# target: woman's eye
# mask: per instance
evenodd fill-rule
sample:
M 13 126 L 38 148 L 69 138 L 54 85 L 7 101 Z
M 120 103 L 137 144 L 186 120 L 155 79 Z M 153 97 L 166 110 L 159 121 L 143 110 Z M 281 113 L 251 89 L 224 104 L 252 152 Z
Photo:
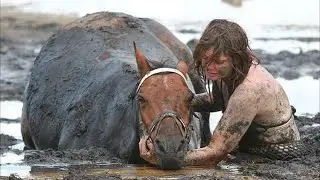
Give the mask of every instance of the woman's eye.
M 219 65 L 224 63 L 224 61 L 217 60 L 216 63 L 216 64 L 220 64 Z
M 227 59 L 217 59 L 216 62 L 218 64 L 223 64 L 229 60 Z

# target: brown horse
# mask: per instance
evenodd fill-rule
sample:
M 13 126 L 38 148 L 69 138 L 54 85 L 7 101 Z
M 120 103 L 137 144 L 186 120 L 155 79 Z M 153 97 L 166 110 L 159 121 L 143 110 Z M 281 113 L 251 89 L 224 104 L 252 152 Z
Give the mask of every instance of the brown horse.
M 189 128 L 197 124 L 196 123 L 192 124 L 193 113 L 190 105 L 194 95 L 194 90 L 188 79 L 188 67 L 184 61 L 180 61 L 178 64 L 177 69 L 169 68 L 160 68 L 153 70 L 149 64 L 147 59 L 135 46 L 136 58 L 141 79 L 137 89 L 137 99 L 141 117 L 141 121 L 144 125 L 145 128 L 142 134 L 149 136 L 154 143 L 156 155 L 161 168 L 172 169 L 181 167 L 183 163 L 185 153 L 186 153 L 190 139 L 191 129 Z M 197 141 L 195 138 L 193 143 Z
M 88 15 L 66 26 L 51 37 L 41 50 L 35 61 L 28 87 L 26 91 L 23 110 L 22 131 L 23 139 L 27 148 L 32 149 L 45 149 L 50 148 L 62 150 L 67 149 L 76 149 L 90 147 L 103 147 L 117 156 L 131 163 L 141 162 L 138 144 L 142 135 L 148 135 L 154 143 L 157 157 L 161 168 L 168 169 L 176 169 L 182 167 L 184 157 L 188 148 L 196 148 L 200 146 L 202 119 L 201 113 L 194 117 L 190 104 L 194 93 L 205 92 L 204 87 L 199 79 L 192 73 L 188 72 L 187 62 L 192 62 L 192 57 L 187 47 L 179 41 L 163 26 L 153 20 L 136 18 L 122 13 L 101 12 Z M 134 40 L 138 44 L 139 50 L 133 44 Z

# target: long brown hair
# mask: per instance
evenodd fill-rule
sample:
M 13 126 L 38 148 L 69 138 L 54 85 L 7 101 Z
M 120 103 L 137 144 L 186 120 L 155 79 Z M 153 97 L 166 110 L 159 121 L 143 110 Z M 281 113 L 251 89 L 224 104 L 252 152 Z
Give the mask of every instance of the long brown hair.
M 260 62 L 258 58 L 254 55 L 249 45 L 248 39 L 246 34 L 244 30 L 236 23 L 223 19 L 214 19 L 208 24 L 199 41 L 195 48 L 193 55 L 195 62 L 195 68 L 200 75 L 204 78 L 204 81 L 210 83 L 207 79 L 205 75 L 204 67 L 202 67 L 201 58 L 201 54 L 205 51 L 212 47 L 214 51 L 210 60 L 214 59 L 214 57 L 218 57 L 223 53 L 229 57 L 233 70 L 231 76 L 227 79 L 232 82 L 232 91 L 244 80 L 254 59 L 259 65 Z

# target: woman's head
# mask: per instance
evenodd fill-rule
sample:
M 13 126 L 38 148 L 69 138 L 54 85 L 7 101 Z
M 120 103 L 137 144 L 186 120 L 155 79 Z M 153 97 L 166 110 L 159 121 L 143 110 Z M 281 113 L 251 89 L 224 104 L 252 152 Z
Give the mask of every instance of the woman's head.
M 230 80 L 236 85 L 240 83 L 245 77 L 254 59 L 258 60 L 252 53 L 249 45 L 247 36 L 245 32 L 238 24 L 222 19 L 215 19 L 210 22 L 203 33 L 194 51 L 195 67 L 198 72 L 207 80 L 211 80 L 224 79 Z

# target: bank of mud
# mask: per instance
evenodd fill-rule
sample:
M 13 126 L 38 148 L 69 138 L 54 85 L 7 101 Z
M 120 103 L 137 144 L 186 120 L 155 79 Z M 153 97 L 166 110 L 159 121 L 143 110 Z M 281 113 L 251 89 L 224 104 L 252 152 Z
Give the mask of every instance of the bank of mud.
M 22 100 L 24 90 L 28 81 L 33 63 L 41 48 L 50 36 L 56 32 L 60 27 L 69 23 L 76 19 L 77 17 L 73 15 L 57 15 L 51 14 L 31 13 L 23 12 L 15 7 L 7 6 L 1 6 L 0 28 L 0 64 L 1 62 L 0 71 L 0 100 Z
M 179 179 L 290 179 L 316 179 L 320 177 L 320 113 L 311 118 L 304 116 L 300 116 L 296 121 L 303 140 L 307 142 L 313 148 L 313 152 L 303 157 L 286 161 L 272 160 L 242 153 L 235 153 L 226 161 L 221 163 L 220 167 L 216 168 L 188 169 L 176 172 L 164 172 L 149 166 L 130 167 L 121 160 L 116 158 L 102 148 L 91 148 L 79 150 L 57 151 L 51 149 L 42 151 L 32 150 L 24 151 L 24 164 L 31 166 L 31 173 L 39 177 L 46 177 L 62 179 L 157 179 L 160 177 L 175 177 Z M 1 61 L 0 72 L 0 88 L 1 100 L 22 100 L 24 90 L 28 81 L 33 63 L 41 48 L 45 44 L 47 39 L 59 29 L 63 25 L 75 19 L 77 17 L 68 17 L 60 19 L 36 18 L 26 18 L 25 14 L 11 10 L 6 13 L 1 8 L 1 18 L 0 57 Z M 296 54 L 286 51 L 275 54 L 271 54 L 261 50 L 254 50 L 264 66 L 276 77 L 281 77 L 285 79 L 295 79 L 305 75 L 309 75 L 316 79 L 320 78 L 320 55 L 318 50 L 303 52 Z M 7 152 L 12 152 L 18 155 L 22 153 L 22 150 L 11 148 L 22 141 L 4 134 L 0 134 L 1 141 L 0 148 L 0 154 L 2 155 Z M 13 174 L 9 177 L 1 177 L 0 179 L 20 179 L 18 175 Z M 20 119 L 12 121 L 3 118 L 0 122 L 13 123 L 17 123 Z M 192 50 L 195 41 L 191 41 L 188 44 Z M 156 176 L 149 172 L 155 172 L 163 176 Z M 140 177 L 134 176 L 143 171 Z M 230 165 L 237 167 L 229 169 Z M 131 167 L 131 174 L 127 173 Z M 45 19 L 45 21 L 41 21 L 38 19 Z M 46 16 L 37 14 L 41 17 Z

